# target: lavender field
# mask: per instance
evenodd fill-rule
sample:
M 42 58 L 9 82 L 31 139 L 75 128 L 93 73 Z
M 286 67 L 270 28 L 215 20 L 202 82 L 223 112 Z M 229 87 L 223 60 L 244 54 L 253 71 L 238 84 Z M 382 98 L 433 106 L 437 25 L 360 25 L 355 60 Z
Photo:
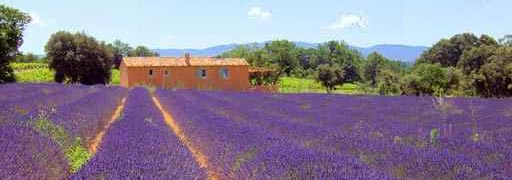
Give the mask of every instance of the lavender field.
M 118 87 L 42 84 L 9 84 L 0 86 L 0 175 L 1 179 L 256 179 L 438 179 L 478 179 L 483 180 L 512 179 L 512 99 L 453 98 L 358 96 L 315 94 L 279 94 L 216 92 L 189 90 L 148 90 L 144 88 L 125 89 Z M 117 109 L 121 110 L 120 114 L 115 113 Z

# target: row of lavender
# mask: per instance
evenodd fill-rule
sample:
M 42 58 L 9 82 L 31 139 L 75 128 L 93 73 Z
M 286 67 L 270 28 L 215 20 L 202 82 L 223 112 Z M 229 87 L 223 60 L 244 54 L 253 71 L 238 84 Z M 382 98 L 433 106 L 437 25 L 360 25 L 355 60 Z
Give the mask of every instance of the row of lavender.
M 78 85 L 66 86 L 55 84 L 9 84 L 0 86 L 0 126 L 1 130 L 0 157 L 5 164 L 0 169 L 0 176 L 9 179 L 64 179 L 74 170 L 78 169 L 88 158 L 87 146 L 90 139 L 103 129 L 105 122 L 109 120 L 113 111 L 127 93 L 126 89 L 100 86 L 84 86 Z
M 344 165 L 346 160 L 336 158 L 336 156 L 350 157 L 378 172 L 384 172 L 396 178 L 417 179 L 510 179 L 512 175 L 507 169 L 512 168 L 511 144 L 512 126 L 511 101 L 507 100 L 460 99 L 436 100 L 431 98 L 403 97 L 340 96 L 304 94 L 290 95 L 214 92 L 185 91 L 167 92 L 159 89 L 156 94 L 166 101 L 166 106 L 185 127 L 198 146 L 205 146 L 201 149 L 212 154 L 224 154 L 226 158 L 214 158 L 212 163 L 221 168 L 219 172 L 241 175 L 247 177 L 247 173 L 240 172 L 239 168 L 259 159 L 265 150 L 283 142 L 275 142 L 276 137 L 290 144 L 282 149 L 298 148 L 329 156 Z M 249 167 L 248 172 L 266 172 L 261 166 Z M 248 129 L 255 130 L 254 137 L 249 135 Z M 291 167 L 285 160 L 281 166 Z
M 229 111 L 251 111 L 242 106 L 235 106 L 207 97 L 202 92 L 190 91 L 180 91 L 174 92 L 158 89 L 155 94 L 162 101 L 163 105 L 173 116 L 179 125 L 183 128 L 184 134 L 191 139 L 191 144 L 208 157 L 208 167 L 221 179 L 393 179 L 386 174 L 371 168 L 361 161 L 347 153 L 334 154 L 311 148 L 307 148 L 290 139 L 286 136 L 280 133 L 249 122 L 255 120 Z M 288 128 L 279 124 L 275 124 L 275 128 Z M 266 116 L 262 112 L 260 116 Z
M 191 154 L 187 149 L 172 132 L 166 124 L 161 113 L 153 103 L 149 93 L 146 89 L 140 88 L 136 88 L 131 91 L 126 103 L 122 117 L 111 126 L 104 139 L 97 153 L 86 165 L 71 177 L 71 179 L 188 179 L 206 179 L 206 174 L 204 170 L 200 168 L 193 158 Z

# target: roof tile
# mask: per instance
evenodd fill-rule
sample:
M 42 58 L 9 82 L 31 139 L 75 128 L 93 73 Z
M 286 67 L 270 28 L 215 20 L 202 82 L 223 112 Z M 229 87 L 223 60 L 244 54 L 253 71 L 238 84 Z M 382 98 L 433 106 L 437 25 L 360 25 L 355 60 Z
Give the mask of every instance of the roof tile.
M 245 59 L 235 58 L 222 58 L 200 57 L 190 57 L 188 65 L 185 57 L 126 57 L 122 59 L 127 67 L 144 67 L 167 66 L 247 66 L 249 65 Z

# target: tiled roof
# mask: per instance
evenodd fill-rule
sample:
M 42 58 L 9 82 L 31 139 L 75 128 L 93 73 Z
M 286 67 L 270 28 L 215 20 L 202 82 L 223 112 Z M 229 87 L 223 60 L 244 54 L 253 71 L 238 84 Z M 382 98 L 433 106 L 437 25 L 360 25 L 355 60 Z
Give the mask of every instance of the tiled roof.
M 222 58 L 200 57 L 192 57 L 188 58 L 188 62 L 185 57 L 124 57 L 123 61 L 127 67 L 144 67 L 167 66 L 246 66 L 250 65 L 243 59 L 235 58 Z

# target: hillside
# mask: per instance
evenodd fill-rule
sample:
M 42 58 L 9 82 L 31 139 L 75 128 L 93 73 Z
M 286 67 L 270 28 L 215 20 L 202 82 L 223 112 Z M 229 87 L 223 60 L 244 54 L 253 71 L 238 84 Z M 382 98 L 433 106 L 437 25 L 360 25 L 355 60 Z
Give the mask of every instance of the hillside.
M 366 56 L 373 52 L 377 52 L 388 58 L 405 62 L 414 62 L 421 53 L 429 47 L 423 46 L 394 45 L 388 44 L 383 44 L 367 47 L 350 46 L 355 49 L 356 49 Z M 174 57 L 181 56 L 186 53 L 189 53 L 195 56 L 215 56 L 227 51 L 231 50 L 235 48 L 241 44 L 227 44 L 223 45 L 214 46 L 202 49 L 152 49 L 157 52 L 162 56 L 167 56 Z M 307 48 L 313 48 L 317 47 L 318 43 L 314 43 L 302 42 L 296 41 L 295 44 L 300 47 Z M 257 43 L 257 46 L 263 46 L 265 42 L 261 43 Z

